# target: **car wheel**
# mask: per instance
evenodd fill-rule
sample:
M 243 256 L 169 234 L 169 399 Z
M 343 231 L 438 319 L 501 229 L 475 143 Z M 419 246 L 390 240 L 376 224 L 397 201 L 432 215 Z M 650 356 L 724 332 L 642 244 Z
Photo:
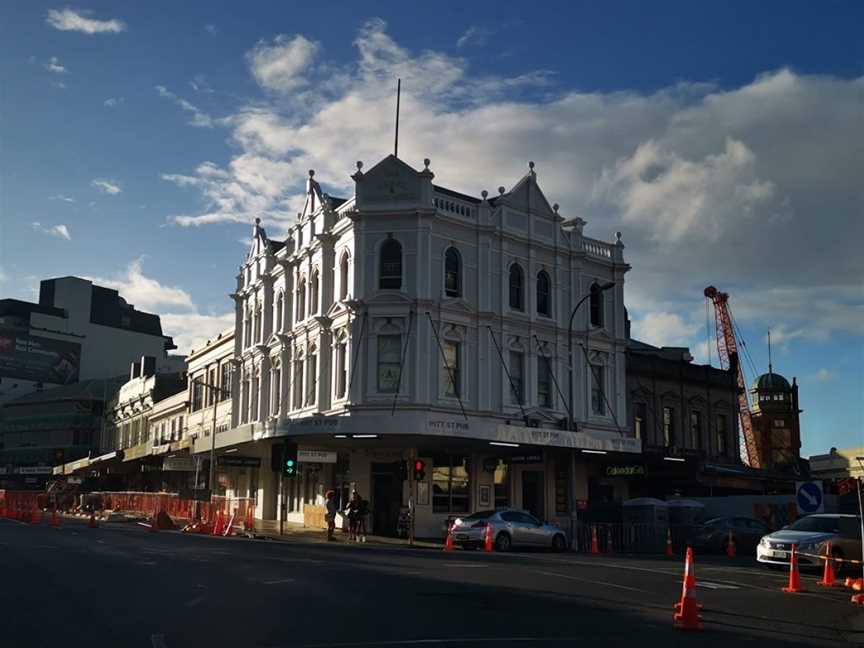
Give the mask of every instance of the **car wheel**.
M 566 548 L 567 545 L 566 540 L 563 535 L 558 534 L 553 537 L 552 546 L 553 551 L 558 552 L 563 552 Z
M 508 533 L 502 532 L 496 537 L 495 542 L 495 547 L 496 551 L 502 552 L 506 552 L 510 550 L 512 545 L 511 539 Z

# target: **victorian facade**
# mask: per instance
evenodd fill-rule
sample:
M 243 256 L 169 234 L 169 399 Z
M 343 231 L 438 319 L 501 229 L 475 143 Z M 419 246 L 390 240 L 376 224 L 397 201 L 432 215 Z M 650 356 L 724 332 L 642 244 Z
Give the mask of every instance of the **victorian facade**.
M 319 504 L 325 488 L 358 489 L 371 503 L 376 531 L 390 533 L 411 492 L 419 535 L 437 535 L 448 517 L 499 504 L 529 509 L 541 518 L 569 520 L 579 502 L 587 499 L 588 466 L 597 455 L 640 452 L 626 413 L 624 276 L 627 271 L 620 235 L 611 243 L 585 237 L 581 218 L 565 219 L 541 192 L 533 165 L 512 189 L 474 197 L 436 186 L 427 160 L 420 172 L 391 155 L 367 172 L 357 165 L 354 197 L 343 201 L 326 195 L 310 171 L 303 210 L 285 240 L 271 240 L 256 221 L 248 255 L 239 269 L 235 293 L 235 381 L 232 393 L 232 450 L 265 458 L 270 447 L 289 438 L 304 448 L 323 450 L 330 463 L 301 463 L 300 476 L 279 481 L 269 470 L 260 470 L 258 517 L 301 519 L 305 508 Z M 414 488 L 401 478 L 400 463 L 416 456 L 429 467 Z M 568 323 L 576 303 L 590 295 L 574 319 L 573 394 L 568 394 Z

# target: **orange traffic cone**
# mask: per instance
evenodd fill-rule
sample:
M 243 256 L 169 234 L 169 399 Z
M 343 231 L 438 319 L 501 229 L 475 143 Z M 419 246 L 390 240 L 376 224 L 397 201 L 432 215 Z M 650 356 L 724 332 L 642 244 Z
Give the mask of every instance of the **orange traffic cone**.
M 730 529 L 726 552 L 730 559 L 736 557 L 736 545 L 732 531 Z
M 492 525 L 488 522 L 485 528 L 484 541 L 484 552 L 488 553 L 493 551 L 493 545 L 494 543 Z
M 91 510 L 88 526 L 90 528 L 98 528 L 98 524 L 95 517 L 95 512 Z
M 247 533 L 254 533 L 254 518 L 252 508 L 251 506 L 247 506 L 246 517 L 244 526 Z
M 591 547 L 590 554 L 600 554 L 596 526 L 592 526 L 591 529 L 592 533 L 591 538 Z
M 674 556 L 672 540 L 671 533 L 671 529 L 667 529 L 667 537 L 665 551 L 665 555 L 668 557 L 672 557 Z
M 692 589 L 696 587 L 695 571 L 695 567 L 692 547 L 688 546 L 686 550 L 685 559 L 685 566 L 684 579 L 685 587 Z
M 833 566 L 831 542 L 828 542 L 826 550 L 825 562 L 822 580 L 816 582 L 817 585 L 825 587 L 833 587 L 837 586 L 837 583 Z
M 224 529 L 224 519 L 221 509 L 216 515 L 212 534 L 217 536 L 221 535 Z
M 452 529 L 453 525 L 451 523 L 448 527 L 446 539 L 444 547 L 444 551 L 452 551 L 454 548 L 454 544 L 453 540 Z
M 702 616 L 698 613 L 702 606 L 697 601 L 693 592 L 693 588 L 687 586 L 686 578 L 683 587 L 681 601 L 675 605 L 675 613 L 673 616 L 673 623 L 675 628 L 683 630 L 703 630 Z
M 797 555 L 796 551 L 797 545 L 793 544 L 792 547 L 790 559 L 790 569 L 788 586 L 782 588 L 782 591 L 788 593 L 798 593 L 807 591 L 801 586 L 798 566 Z

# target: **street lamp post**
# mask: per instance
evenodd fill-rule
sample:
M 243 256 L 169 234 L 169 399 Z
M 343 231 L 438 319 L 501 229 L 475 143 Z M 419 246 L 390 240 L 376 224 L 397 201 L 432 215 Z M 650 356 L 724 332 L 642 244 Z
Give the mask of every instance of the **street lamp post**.
M 593 295 L 601 293 L 614 287 L 615 282 L 608 282 L 601 285 L 593 284 L 588 294 L 582 297 L 573 310 L 569 319 L 568 332 L 569 381 L 568 431 L 573 431 L 575 428 L 574 413 L 574 371 L 573 342 L 573 330 L 574 318 L 580 307 L 585 301 Z M 586 326 L 586 343 L 588 329 Z
M 198 384 L 211 390 L 214 396 L 213 401 L 213 412 L 211 438 L 209 474 L 208 479 L 208 488 L 210 492 L 210 499 L 212 503 L 214 487 L 216 455 L 216 427 L 218 400 L 224 394 L 230 395 L 230 391 L 197 379 L 193 379 L 193 384 Z

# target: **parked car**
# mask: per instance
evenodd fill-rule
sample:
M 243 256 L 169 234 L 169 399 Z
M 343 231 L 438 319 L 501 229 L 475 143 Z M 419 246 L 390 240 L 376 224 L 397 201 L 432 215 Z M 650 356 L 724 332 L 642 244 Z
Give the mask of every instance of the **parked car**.
M 565 550 L 567 546 L 566 536 L 560 527 L 554 524 L 544 523 L 527 513 L 513 510 L 497 511 L 490 510 L 477 512 L 464 517 L 457 518 L 454 522 L 452 530 L 454 541 L 465 549 L 474 549 L 483 546 L 487 526 L 491 526 L 494 546 L 497 551 L 507 551 L 515 547 L 541 547 L 561 551 Z
M 770 532 L 770 528 L 761 520 L 745 517 L 717 517 L 704 522 L 696 531 L 692 541 L 693 550 L 705 552 L 726 552 L 729 543 L 730 531 L 734 539 L 736 550 L 741 551 L 753 551 L 763 537 Z
M 824 555 L 830 540 L 833 557 L 860 560 L 862 556 L 861 537 L 861 522 L 859 517 L 851 514 L 814 514 L 799 519 L 787 526 L 762 538 L 757 548 L 757 560 L 761 563 L 771 565 L 788 565 L 792 543 L 796 544 L 796 550 L 801 554 Z M 812 566 L 817 567 L 823 564 L 820 559 L 802 555 L 798 557 L 800 567 Z

